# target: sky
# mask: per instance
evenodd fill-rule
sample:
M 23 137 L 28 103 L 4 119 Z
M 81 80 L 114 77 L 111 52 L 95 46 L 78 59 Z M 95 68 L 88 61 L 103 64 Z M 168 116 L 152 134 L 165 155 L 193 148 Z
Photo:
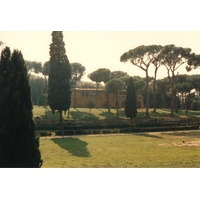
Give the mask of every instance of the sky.
M 63 31 L 66 53 L 70 62 L 70 63 L 77 62 L 85 66 L 86 70 L 83 80 L 88 81 L 88 74 L 100 68 L 107 68 L 113 71 L 120 70 L 126 72 L 131 76 L 138 76 L 145 77 L 145 72 L 128 62 L 126 63 L 120 62 L 120 56 L 127 51 L 141 45 L 154 45 L 152 44 L 161 45 L 174 44 L 178 46 L 191 48 L 194 53 L 200 54 L 200 31 Z M 25 60 L 36 61 L 44 63 L 49 60 L 49 46 L 51 42 L 51 31 L 0 31 L 0 40 L 4 42 L 4 46 L 8 46 L 12 49 L 16 49 L 21 50 Z M 194 70 L 189 73 L 183 67 L 178 70 L 179 74 L 196 74 L 200 73 L 199 69 Z M 166 71 L 164 67 L 158 71 L 158 79 L 166 77 Z M 152 67 L 149 72 L 149 76 L 153 76 L 153 72 L 154 68 Z

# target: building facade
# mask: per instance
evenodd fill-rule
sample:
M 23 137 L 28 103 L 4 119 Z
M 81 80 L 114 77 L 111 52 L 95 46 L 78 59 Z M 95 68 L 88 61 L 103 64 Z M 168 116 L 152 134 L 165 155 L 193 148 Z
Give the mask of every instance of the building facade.
M 106 96 L 106 93 L 104 89 L 98 89 L 98 91 L 94 88 L 82 88 L 80 89 L 72 90 L 71 101 L 71 107 L 76 107 L 87 108 L 89 102 L 93 102 L 95 106 L 95 107 L 102 108 L 107 108 L 109 103 L 110 108 L 115 108 L 116 106 L 116 95 L 111 94 L 108 96 Z M 123 108 L 125 104 L 126 94 L 126 90 L 120 90 L 118 96 L 118 102 L 119 108 Z M 144 100 L 142 96 L 138 96 L 137 99 L 137 107 L 140 108 L 144 108 Z

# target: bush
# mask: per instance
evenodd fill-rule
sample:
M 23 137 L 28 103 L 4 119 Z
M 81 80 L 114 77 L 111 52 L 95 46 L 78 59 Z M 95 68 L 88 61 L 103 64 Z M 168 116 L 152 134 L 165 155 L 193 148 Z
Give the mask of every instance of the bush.
M 38 104 L 37 102 L 38 106 L 43 106 L 47 105 L 47 95 L 45 94 L 40 94 L 40 96 L 38 98 Z
M 190 109 L 193 110 L 199 110 L 200 107 L 199 102 L 195 101 L 194 100 L 191 104 L 191 105 Z
M 41 132 L 38 134 L 42 137 L 47 136 L 55 136 L 55 133 L 49 132 Z

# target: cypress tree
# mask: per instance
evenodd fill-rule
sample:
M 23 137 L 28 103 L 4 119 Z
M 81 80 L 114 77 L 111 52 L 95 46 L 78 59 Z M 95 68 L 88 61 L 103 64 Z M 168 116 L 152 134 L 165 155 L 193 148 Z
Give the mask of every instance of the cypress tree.
M 10 47 L 6 47 L 1 53 L 0 68 L 0 167 L 7 168 L 33 168 L 40 167 L 42 163 L 41 156 L 39 149 L 39 141 L 36 137 L 35 130 L 35 125 L 33 120 L 31 96 L 30 87 L 25 62 L 22 53 L 15 49 L 11 55 Z
M 69 110 L 71 102 L 70 82 L 71 74 L 71 67 L 65 51 L 65 44 L 63 40 L 63 35 L 62 31 L 53 31 L 52 34 L 52 42 L 50 45 L 50 65 L 49 82 L 48 99 L 48 103 L 54 115 L 54 110 L 58 110 L 59 114 L 60 126 L 60 133 L 63 134 L 63 128 L 62 121 L 63 117 L 62 114 L 64 110 L 65 114 L 67 110 Z
M 125 115 L 129 118 L 131 119 L 131 129 L 133 125 L 133 117 L 134 119 L 137 115 L 137 100 L 135 87 L 133 78 L 131 77 L 130 76 L 129 82 L 127 88 L 125 104 Z

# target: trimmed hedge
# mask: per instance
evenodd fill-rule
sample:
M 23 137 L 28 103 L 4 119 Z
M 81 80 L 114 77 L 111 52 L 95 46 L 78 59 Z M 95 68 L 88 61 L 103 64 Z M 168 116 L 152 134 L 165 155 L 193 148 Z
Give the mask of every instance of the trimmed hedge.
M 189 120 L 185 119 L 181 119 L 167 118 L 166 120 L 148 119 L 139 120 L 135 120 L 135 126 L 134 126 L 131 131 L 130 120 L 104 120 L 82 121 L 84 120 L 76 121 L 65 121 L 64 125 L 64 129 L 65 135 L 77 135 L 98 134 L 117 133 L 144 132 L 151 132 L 162 131 L 185 130 L 194 130 L 199 129 L 199 121 L 193 119 Z M 58 121 L 40 121 L 36 127 L 36 131 L 41 131 L 41 136 L 48 136 L 47 132 L 55 131 L 59 130 L 59 125 Z

